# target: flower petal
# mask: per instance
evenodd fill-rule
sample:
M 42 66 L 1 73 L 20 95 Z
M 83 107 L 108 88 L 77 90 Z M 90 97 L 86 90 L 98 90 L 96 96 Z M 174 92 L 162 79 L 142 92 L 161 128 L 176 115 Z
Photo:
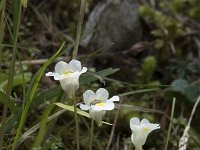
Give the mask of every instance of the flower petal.
M 103 88 L 101 88 L 96 91 L 96 95 L 98 100 L 102 101 L 106 102 L 104 101 L 108 100 L 109 94 L 107 90 Z
M 141 124 L 148 123 L 150 122 L 145 118 L 144 117 L 141 121 Z
M 161 128 L 160 127 L 160 125 L 158 124 L 148 123 L 146 124 L 142 124 L 142 126 L 149 129 L 149 133 L 154 130 L 157 129 Z
M 55 74 L 55 72 L 49 72 L 44 75 L 48 76 L 54 76 Z
M 55 73 L 54 76 L 54 80 L 62 80 L 66 77 L 60 75 L 57 73 Z
M 83 73 L 87 72 L 87 68 L 85 67 L 83 67 L 80 73 L 82 74 Z
M 80 108 L 83 110 L 89 110 L 91 107 L 87 105 L 83 104 L 80 104 Z
M 106 112 L 105 110 L 99 111 L 94 110 L 91 108 L 90 110 L 89 108 L 89 113 L 91 118 L 95 120 L 98 126 L 101 126 L 102 124 L 102 118 L 105 116 Z
M 50 72 L 46 73 L 46 76 L 53 76 L 54 78 L 54 80 L 61 80 L 65 78 L 64 76 L 57 74 L 59 73 L 53 72 Z
M 84 92 L 83 95 L 83 101 L 86 103 L 84 104 L 90 105 L 90 103 L 96 99 L 96 95 L 92 90 L 88 90 Z
M 139 148 L 141 149 L 143 145 L 144 145 L 149 134 L 151 132 L 156 129 L 160 128 L 159 124 L 155 124 L 149 123 L 150 122 L 146 119 L 145 118 L 141 120 L 141 123 L 140 120 L 136 117 L 132 118 L 131 117 L 130 123 L 130 127 L 132 131 L 131 139 L 132 143 L 137 147 L 135 148 Z
M 114 103 L 112 102 L 107 102 L 109 103 L 104 103 L 104 105 L 103 106 L 99 106 L 98 103 L 95 105 L 91 105 L 91 108 L 97 111 L 104 110 L 113 110 L 114 108 Z
M 136 117 L 134 117 L 130 119 L 130 124 L 136 125 L 140 125 L 140 120 Z
M 134 117 L 130 119 L 130 126 L 131 130 L 135 130 L 135 126 L 140 126 L 140 120 L 136 117 Z
M 69 64 L 71 67 L 72 71 L 75 71 L 73 72 L 77 71 L 81 72 L 82 67 L 81 66 L 81 62 L 77 60 L 74 59 L 70 61 Z
M 142 131 L 140 127 L 137 128 L 133 131 L 131 136 L 131 140 L 134 145 L 139 148 L 139 147 L 142 148 L 142 147 L 145 143 L 148 136 L 148 135 L 149 134 L 140 132 Z
M 66 73 L 64 72 L 72 71 L 69 65 L 70 64 L 65 63 L 67 62 L 61 61 L 59 62 L 55 65 L 55 72 L 61 74 Z
M 108 102 L 120 101 L 119 100 L 119 96 L 114 96 L 107 101 Z
M 131 140 L 133 144 L 137 147 L 142 147 L 142 145 L 144 145 L 146 141 L 148 134 L 149 134 L 148 129 L 148 128 L 143 127 L 140 125 L 132 125 L 132 129 L 131 127 L 132 133 Z
M 77 71 L 66 75 L 61 75 L 65 78 L 79 78 L 80 76 L 80 72 Z
M 61 80 L 59 80 L 62 88 L 63 88 L 64 91 L 70 94 L 72 93 L 73 94 L 79 87 L 79 83 L 78 78 L 74 77 L 75 78 L 71 77 L 73 78 L 65 78 Z

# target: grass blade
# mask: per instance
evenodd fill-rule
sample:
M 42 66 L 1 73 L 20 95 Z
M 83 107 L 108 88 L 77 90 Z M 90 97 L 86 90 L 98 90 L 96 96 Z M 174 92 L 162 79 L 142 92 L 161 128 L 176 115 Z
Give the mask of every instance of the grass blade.
M 41 78 L 44 73 L 44 72 L 48 65 L 52 63 L 57 56 L 61 51 L 65 43 L 63 43 L 57 52 L 47 61 L 37 73 L 34 79 L 33 79 L 29 89 L 31 89 L 27 92 L 27 96 L 26 98 L 27 100 L 26 105 L 23 111 L 22 110 L 22 114 L 19 125 L 16 136 L 15 137 L 12 148 L 12 150 L 14 150 L 16 146 L 17 142 L 19 138 L 23 127 L 28 114 L 29 109 L 35 94 L 35 92 L 39 83 L 39 82 Z
M 41 144 L 45 135 L 47 128 L 47 123 L 49 114 L 52 109 L 55 105 L 52 104 L 48 106 L 45 110 L 41 118 L 40 127 L 39 133 L 38 134 L 36 138 L 32 148 L 38 148 Z
M 168 130 L 167 137 L 165 143 L 164 150 L 167 150 L 168 149 L 168 145 L 171 131 L 173 122 L 173 119 L 175 107 L 176 98 L 173 98 L 172 107 L 170 118 L 170 122 Z
M 13 44 L 14 45 L 13 48 L 12 60 L 11 61 L 9 73 L 8 85 L 6 91 L 6 95 L 9 99 L 11 94 L 13 81 L 14 75 L 15 66 L 17 51 L 17 43 L 19 28 L 21 12 L 21 5 L 19 0 L 14 0 L 13 3 L 13 35 L 14 39 Z M 3 145 L 4 130 L 6 125 L 6 119 L 8 107 L 6 102 L 4 105 L 2 120 L 1 122 L 0 135 L 0 149 L 2 149 Z

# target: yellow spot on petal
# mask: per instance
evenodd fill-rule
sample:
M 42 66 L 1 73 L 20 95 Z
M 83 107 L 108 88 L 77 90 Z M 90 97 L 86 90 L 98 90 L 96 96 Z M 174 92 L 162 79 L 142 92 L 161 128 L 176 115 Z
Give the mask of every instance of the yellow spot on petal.
M 149 128 L 145 127 L 143 128 L 143 132 L 147 133 L 151 130 Z
M 72 74 L 74 72 L 68 71 L 66 72 L 65 72 L 61 75 L 65 75 L 64 76 Z
M 96 106 L 105 106 L 105 103 L 103 102 L 99 102 L 101 103 L 97 103 Z

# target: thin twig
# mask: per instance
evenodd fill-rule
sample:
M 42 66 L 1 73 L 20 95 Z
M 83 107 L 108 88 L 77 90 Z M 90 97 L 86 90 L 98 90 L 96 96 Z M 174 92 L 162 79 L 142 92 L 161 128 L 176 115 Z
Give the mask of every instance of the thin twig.
M 73 52 L 72 58 L 76 58 L 77 56 L 79 43 L 80 41 L 80 39 L 82 28 L 84 18 L 85 6 L 86 2 L 85 4 L 85 0 L 81 0 L 81 4 L 79 17 L 77 29 L 75 43 L 74 47 Z
M 119 116 L 120 108 L 121 105 L 119 105 L 117 112 L 115 116 L 114 122 L 112 128 L 110 135 L 108 144 L 107 145 L 106 150 L 109 150 L 110 146 L 111 145 L 114 134 L 115 129 L 116 127 L 117 121 Z M 122 104 L 123 100 L 120 100 L 120 104 Z
M 165 115 L 169 120 L 171 118 L 165 113 L 161 111 L 153 109 L 140 107 L 136 106 L 129 105 L 123 104 L 115 104 L 117 109 L 119 107 L 125 109 L 129 109 L 137 111 L 146 112 L 157 113 Z

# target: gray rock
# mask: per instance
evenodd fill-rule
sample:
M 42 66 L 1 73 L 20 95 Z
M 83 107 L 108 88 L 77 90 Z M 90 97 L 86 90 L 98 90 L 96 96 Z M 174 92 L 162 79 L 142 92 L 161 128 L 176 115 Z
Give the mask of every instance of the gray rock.
M 96 5 L 96 6 L 89 16 L 88 20 L 85 27 L 83 35 L 84 39 L 82 40 L 80 45 L 81 45 L 91 50 L 96 50 L 102 48 L 103 51 L 114 51 L 127 49 L 131 47 L 132 45 L 141 40 L 142 36 L 142 29 L 140 20 L 138 14 L 138 5 L 135 0 L 108 0 L 101 2 Z

